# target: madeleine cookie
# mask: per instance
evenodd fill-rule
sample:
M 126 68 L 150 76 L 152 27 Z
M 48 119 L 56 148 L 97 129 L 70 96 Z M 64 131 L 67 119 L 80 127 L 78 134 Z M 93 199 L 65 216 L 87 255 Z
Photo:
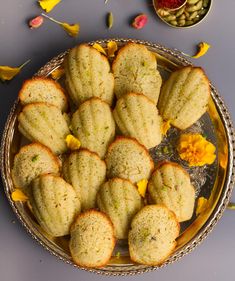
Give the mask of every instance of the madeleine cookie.
M 50 174 L 45 174 L 47 175 L 42 175 L 32 181 L 29 196 L 30 203 L 32 207 L 33 212 L 40 225 L 46 232 L 55 237 L 59 236 L 63 236 L 69 234 L 71 225 L 76 217 L 80 212 L 81 206 L 80 201 L 73 187 L 62 179 L 63 178 Z
M 139 144 L 137 140 L 130 138 L 122 137 L 118 137 L 109 147 L 106 157 L 107 171 L 107 175 L 109 178 L 118 177 L 128 179 L 133 183 L 137 183 L 139 181 L 143 179 L 149 179 L 149 178 L 154 167 L 153 161 L 147 150 L 143 145 Z
M 113 75 L 111 72 L 109 63 L 107 58 L 101 54 L 101 53 L 91 46 L 85 45 L 83 44 L 71 49 L 65 60 L 65 67 L 66 83 L 69 94 L 72 99 L 76 105 L 80 105 L 81 103 L 93 97 L 98 97 L 105 101 L 111 106 L 114 94 L 113 92 L 114 84 L 114 80 Z
M 102 267 L 106 265 L 110 259 L 115 245 L 114 229 L 112 223 L 108 217 L 104 214 L 95 210 L 88 210 L 77 217 L 76 222 L 72 225 L 71 230 L 70 250 L 73 259 L 76 264 L 83 267 Z
M 143 204 L 141 197 L 136 187 L 128 180 L 117 178 L 113 178 L 107 182 L 102 185 L 97 195 L 97 203 L 100 210 L 108 215 L 113 223 L 115 230 L 115 236 L 119 239 L 125 239 L 127 238 L 130 225 L 132 219 L 135 214 L 142 208 Z
M 39 176 L 39 175 L 48 173 L 59 174 L 60 167 L 60 163 L 57 157 L 52 153 L 50 149 L 41 144 L 37 143 L 33 143 L 22 147 L 19 152 L 15 155 L 14 160 L 12 171 L 12 177 L 15 187 L 21 188 L 26 191 L 28 186 L 32 180 Z
M 66 111 L 68 106 L 67 98 L 64 93 L 64 91 L 60 85 L 60 84 L 55 81 L 52 79 L 47 78 L 43 77 L 36 77 L 25 81 L 19 93 L 19 99 L 22 105 L 25 105 L 30 103 L 41 102 L 50 103 L 48 104 L 54 105 L 61 109 L 61 111 Z
M 178 221 L 181 222 L 191 219 L 193 213 L 195 201 L 195 190 L 192 184 L 191 184 L 189 175 L 181 166 L 176 163 L 170 162 L 165 162 L 158 166 L 151 176 L 148 185 L 148 189 L 151 202 L 157 204 L 161 204 L 161 203 L 165 205 L 176 214 Z
M 141 94 L 132 93 L 128 93 L 120 98 L 117 102 L 116 106 L 113 112 L 114 117 L 115 121 L 123 135 L 133 137 L 135 138 L 148 149 L 154 147 L 160 143 L 162 139 L 161 127 L 162 123 L 161 117 L 158 115 L 158 111 L 154 103 L 149 99 L 145 96 Z
M 82 150 L 72 152 L 63 164 L 63 174 L 66 181 L 70 183 L 81 196 L 81 200 L 82 210 L 85 210 L 96 207 L 96 196 L 100 186 L 104 183 L 106 174 L 106 165 L 104 161 L 100 159 L 98 155 L 95 153 L 85 149 L 80 149 Z
M 180 227 L 178 222 L 173 212 L 172 212 L 167 208 L 163 205 L 147 205 L 142 209 L 138 212 L 132 221 L 131 225 L 131 229 L 128 236 L 128 240 L 130 256 L 131 260 L 137 263 L 143 264 L 151 266 L 156 266 L 161 264 L 168 258 L 175 248 L 177 244 L 175 240 L 179 236 Z
M 144 46 L 139 44 L 133 43 L 129 43 L 122 47 L 119 51 L 112 65 L 112 69 L 114 74 L 115 82 L 114 90 L 118 99 L 125 94 L 130 92 L 141 93 L 145 95 L 156 104 L 158 100 L 159 95 L 162 82 L 161 76 L 157 69 L 157 63 L 155 55 L 151 52 Z
M 198 67 L 186 66 L 172 73 L 169 78 L 164 84 L 162 88 L 158 104 L 158 108 L 160 113 L 164 120 L 170 120 L 172 125 L 182 130 L 186 129 L 192 125 L 206 112 L 209 99 L 210 95 L 210 86 L 209 81 L 207 77 L 202 69 Z
M 81 104 L 77 111 L 73 114 L 71 124 L 74 135 L 78 137 L 81 142 L 81 146 L 90 150 L 97 153 L 102 159 L 105 154 L 110 143 L 113 141 L 115 133 L 115 124 L 110 107 L 107 103 L 98 98 L 92 98 L 82 104 Z
M 55 106 L 45 103 L 33 103 L 25 106 L 24 107 L 18 117 L 19 125 L 18 127 L 20 132 L 29 140 L 39 142 L 51 149 L 53 153 L 57 154 L 61 154 L 67 151 L 67 148 L 65 140 L 66 136 L 70 133 L 67 123 L 59 108 Z

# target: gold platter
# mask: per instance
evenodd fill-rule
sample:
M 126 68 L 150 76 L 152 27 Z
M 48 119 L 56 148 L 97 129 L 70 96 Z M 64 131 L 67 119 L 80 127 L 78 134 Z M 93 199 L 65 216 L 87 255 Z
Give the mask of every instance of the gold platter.
M 190 221 L 181 225 L 181 233 L 177 241 L 177 248 L 168 260 L 161 265 L 156 267 L 134 264 L 130 261 L 126 241 L 119 241 L 118 245 L 110 262 L 105 268 L 93 269 L 82 268 L 74 264 L 71 258 L 68 248 L 68 237 L 56 238 L 51 237 L 40 228 L 26 203 L 14 202 L 11 198 L 11 193 L 14 189 L 13 183 L 11 177 L 11 169 L 14 156 L 18 151 L 23 141 L 17 130 L 17 116 L 21 109 L 18 101 L 16 101 L 9 115 L 2 138 L 1 151 L 1 169 L 5 192 L 11 206 L 19 219 L 30 235 L 52 254 L 67 263 L 81 269 L 100 274 L 109 275 L 132 275 L 152 271 L 168 265 L 176 261 L 191 251 L 206 238 L 221 217 L 229 201 L 231 195 L 234 182 L 234 156 L 235 144 L 234 131 L 229 114 L 221 98 L 212 84 L 211 87 L 211 98 L 209 103 L 208 112 L 189 130 L 199 131 L 202 133 L 207 133 L 207 137 L 214 143 L 217 149 L 217 160 L 213 165 L 200 169 L 193 169 L 187 168 L 196 187 L 197 198 L 204 195 L 208 200 L 207 208 L 198 216 L 194 215 Z M 168 76 L 170 72 L 182 66 L 193 64 L 185 58 L 179 51 L 169 49 L 161 45 L 143 41 L 127 39 L 113 39 L 120 47 L 128 42 L 136 42 L 144 45 L 156 55 L 158 62 L 158 68 L 164 78 Z M 34 76 L 49 76 L 51 72 L 61 65 L 67 52 L 64 52 L 50 61 L 37 72 Z M 163 156 L 160 152 L 161 146 L 151 149 L 150 152 L 155 162 L 160 161 Z M 164 142 L 172 141 L 177 133 L 176 129 L 172 128 L 170 135 Z M 172 155 L 164 155 L 165 159 L 179 161 L 174 154 Z M 88 44 L 98 43 L 104 46 L 110 40 L 99 40 Z M 121 253 L 120 257 L 116 255 L 117 251 Z

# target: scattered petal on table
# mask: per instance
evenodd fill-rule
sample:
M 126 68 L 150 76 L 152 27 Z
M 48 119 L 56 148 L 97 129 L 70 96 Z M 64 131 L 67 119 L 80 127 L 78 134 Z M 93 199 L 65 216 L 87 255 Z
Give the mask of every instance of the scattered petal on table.
M 2 66 L 0 66 L 0 79 L 2 82 L 11 80 L 12 79 L 17 75 L 26 64 L 30 62 L 30 60 L 26 61 L 25 63 L 18 67 Z
M 133 21 L 132 23 L 132 27 L 136 28 L 137 29 L 141 29 L 147 24 L 148 20 L 147 15 L 143 14 L 139 14 L 141 15 L 136 16 Z
M 55 6 L 61 2 L 61 0 L 40 0 L 39 2 L 38 0 L 40 7 L 41 5 L 41 8 L 47 12 L 50 12 Z

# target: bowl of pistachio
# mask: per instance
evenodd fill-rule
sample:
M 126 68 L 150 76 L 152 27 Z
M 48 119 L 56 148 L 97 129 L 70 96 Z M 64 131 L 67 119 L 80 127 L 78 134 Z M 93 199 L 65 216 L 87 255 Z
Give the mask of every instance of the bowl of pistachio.
M 153 0 L 154 8 L 158 16 L 161 20 L 167 24 L 172 27 L 181 28 L 187 28 L 192 27 L 198 24 L 204 20 L 208 14 L 211 9 L 213 0 L 190 0 L 182 1 L 182 4 L 178 6 L 180 7 L 175 9 L 174 6 L 178 3 L 175 3 L 181 0 Z

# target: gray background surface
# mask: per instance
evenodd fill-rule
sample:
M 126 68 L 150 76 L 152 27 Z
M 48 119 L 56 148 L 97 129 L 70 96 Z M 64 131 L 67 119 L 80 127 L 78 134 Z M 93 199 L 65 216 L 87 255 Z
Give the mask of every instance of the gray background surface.
M 126 38 L 135 38 L 160 43 L 171 48 L 176 48 L 187 53 L 192 53 L 196 50 L 195 45 L 201 41 L 208 41 L 212 46 L 207 55 L 193 62 L 197 65 L 202 66 L 223 97 L 231 113 L 233 120 L 235 120 L 234 63 L 235 51 L 235 19 L 234 15 L 235 5 L 235 0 L 215 0 L 211 12 L 205 21 L 196 27 L 185 30 L 174 29 L 162 24 L 153 11 L 151 1 L 137 0 L 110 0 L 106 6 L 103 0 L 63 0 L 50 14 L 59 20 L 71 22 L 80 22 L 81 28 L 80 36 L 76 39 L 68 37 L 60 27 L 48 21 L 39 29 L 32 31 L 27 27 L 26 20 L 40 13 L 41 9 L 37 6 L 36 1 L 26 0 L 0 0 L 0 65 L 9 65 L 16 66 L 31 58 L 31 63 L 9 84 L 0 84 L 0 132 L 2 132 L 8 113 L 15 99 L 24 79 L 31 77 L 42 65 L 57 54 L 78 43 L 95 39 L 119 37 Z M 52 281 L 101 280 L 108 278 L 80 271 L 56 259 L 35 242 L 27 233 L 17 220 L 5 197 L 1 182 L 0 185 L 0 281 L 35 281 L 48 280 Z M 227 210 L 214 230 L 204 242 L 191 253 L 176 263 L 159 271 L 135 277 L 127 277 L 128 280 L 173 280 L 210 281 L 235 280 L 235 261 L 234 257 L 235 245 L 235 212 Z M 142 30 L 135 30 L 129 26 L 130 19 L 137 14 L 143 12 L 148 15 L 149 21 L 148 25 Z M 105 16 L 108 11 L 113 11 L 115 23 L 112 29 L 108 31 L 105 25 Z M 121 277 L 111 277 L 110 279 L 122 280 Z M 235 193 L 232 198 L 235 200 Z

